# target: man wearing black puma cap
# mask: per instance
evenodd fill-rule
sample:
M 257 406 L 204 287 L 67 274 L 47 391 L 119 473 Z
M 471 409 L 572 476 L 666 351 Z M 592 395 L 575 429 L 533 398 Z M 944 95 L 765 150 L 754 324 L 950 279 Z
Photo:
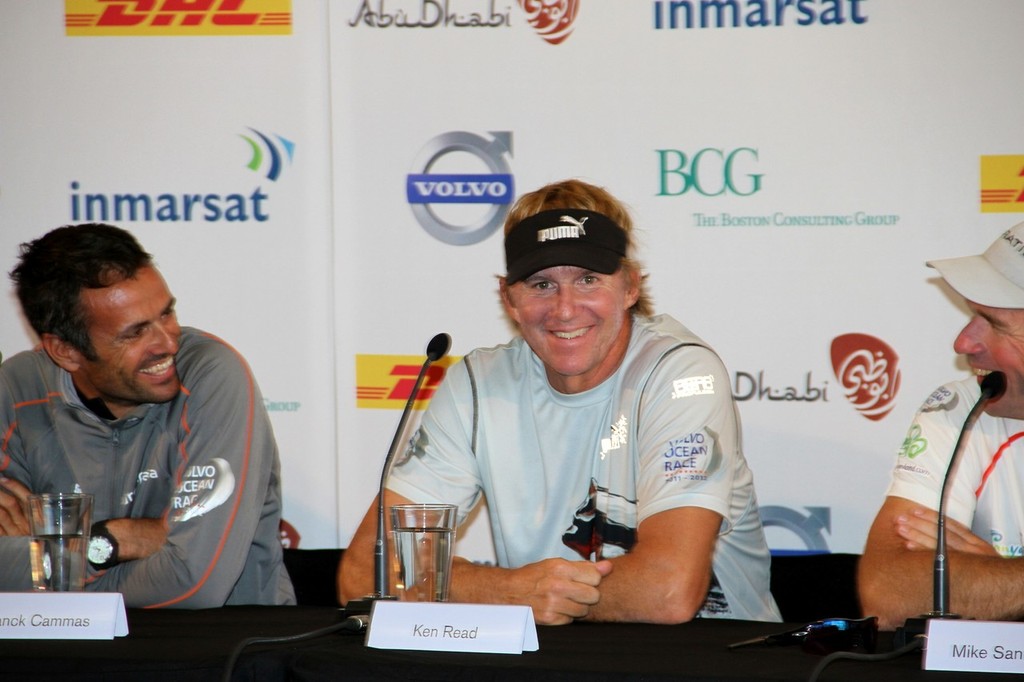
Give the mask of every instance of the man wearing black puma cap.
M 640 265 L 633 259 L 632 223 L 626 208 L 604 189 L 572 179 L 523 195 L 510 210 L 505 227 L 506 275 L 498 280 L 503 307 L 520 334 L 506 345 L 473 351 L 450 369 L 427 410 L 405 458 L 393 468 L 384 502 L 456 502 L 462 519 L 485 497 L 499 566 L 481 566 L 456 557 L 451 580 L 451 601 L 530 605 L 538 623 L 561 624 L 577 619 L 676 623 L 699 617 L 780 620 L 769 590 L 769 559 L 750 472 L 741 450 L 738 419 L 725 366 L 705 343 L 669 316 L 655 316 Z M 345 554 L 338 577 L 342 601 L 368 594 L 372 585 L 376 506 L 374 501 Z

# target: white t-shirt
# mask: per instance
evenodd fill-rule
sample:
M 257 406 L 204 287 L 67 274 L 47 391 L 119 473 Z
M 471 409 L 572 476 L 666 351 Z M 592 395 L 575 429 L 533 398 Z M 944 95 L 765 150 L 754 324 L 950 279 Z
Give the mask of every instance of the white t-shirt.
M 946 509 L 948 516 L 970 527 L 975 534 L 988 540 L 1000 554 L 1007 557 L 1024 556 L 1024 421 L 994 417 L 983 412 L 972 429 L 949 485 Z M 899 453 L 888 494 L 905 498 L 932 509 L 938 509 L 940 492 L 947 467 L 966 417 L 980 396 L 980 389 L 975 378 L 944 384 L 928 398 L 914 419 Z
M 592 390 L 572 395 L 557 393 L 548 383 L 542 362 L 521 338 L 494 348 L 475 350 L 451 368 L 431 402 L 404 460 L 395 465 L 388 488 L 414 501 L 457 503 L 463 518 L 486 495 L 499 566 L 517 567 L 551 557 L 594 560 L 622 555 L 633 546 L 640 521 L 661 511 L 690 505 L 710 509 L 724 517 L 713 558 L 714 581 L 701 616 L 765 620 L 781 619 L 769 591 L 769 555 L 760 520 L 751 473 L 742 454 L 738 418 L 727 372 L 718 357 L 699 339 L 670 317 L 636 318 L 624 361 L 613 375 Z

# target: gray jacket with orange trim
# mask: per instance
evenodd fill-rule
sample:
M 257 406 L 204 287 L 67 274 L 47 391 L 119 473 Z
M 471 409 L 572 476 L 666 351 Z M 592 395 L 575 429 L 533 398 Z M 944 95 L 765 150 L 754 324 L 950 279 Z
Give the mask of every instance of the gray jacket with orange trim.
M 244 359 L 222 340 L 195 329 L 183 328 L 176 364 L 183 390 L 168 403 L 142 405 L 116 421 L 103 420 L 83 405 L 68 373 L 56 366 L 41 350 L 22 352 L 0 364 L 0 475 L 20 481 L 34 492 L 82 492 L 94 495 L 93 521 L 116 518 L 164 518 L 169 530 L 164 548 L 145 559 L 124 562 L 99 573 L 90 567 L 86 590 L 123 593 L 127 607 L 207 608 L 233 604 L 295 604 L 294 590 L 283 563 L 279 531 L 282 505 L 278 450 L 258 386 Z M 31 589 L 27 539 L 2 537 L 0 543 L 0 591 Z

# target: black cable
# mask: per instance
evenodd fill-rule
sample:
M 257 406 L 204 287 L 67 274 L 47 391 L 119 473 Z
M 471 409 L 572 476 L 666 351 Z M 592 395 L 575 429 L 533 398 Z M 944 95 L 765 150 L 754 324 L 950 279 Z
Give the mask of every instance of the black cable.
M 342 621 L 330 626 L 316 630 L 289 636 L 273 637 L 252 637 L 241 641 L 232 652 L 227 660 L 222 678 L 222 682 L 231 682 L 235 665 L 243 650 L 251 645 L 262 644 L 292 643 L 316 638 L 339 632 L 347 631 L 357 633 L 364 631 L 368 623 L 368 616 L 349 616 Z
M 821 660 L 809 677 L 808 682 L 816 682 L 824 669 L 834 661 L 844 659 L 864 661 L 877 661 L 890 660 L 924 647 L 925 638 L 920 635 L 904 646 L 891 652 L 880 654 L 868 654 L 842 651 L 831 653 Z

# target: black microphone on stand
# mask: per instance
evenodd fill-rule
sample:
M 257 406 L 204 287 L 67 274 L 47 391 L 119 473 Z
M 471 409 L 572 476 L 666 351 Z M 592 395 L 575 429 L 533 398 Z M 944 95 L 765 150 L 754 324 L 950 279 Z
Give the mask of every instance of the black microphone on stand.
M 349 615 L 361 615 L 370 613 L 373 602 L 380 600 L 392 600 L 396 597 L 388 594 L 387 546 L 384 501 L 384 494 L 386 482 L 392 462 L 398 451 L 401 436 L 406 426 L 427 370 L 431 364 L 443 358 L 451 346 L 451 337 L 446 333 L 439 333 L 432 338 L 426 348 L 426 359 L 421 368 L 402 414 L 392 442 L 382 468 L 379 485 L 377 516 L 377 531 L 374 555 L 375 587 L 374 593 L 357 600 L 350 600 L 345 607 L 345 613 Z
M 933 573 L 933 610 L 918 617 L 908 618 L 902 628 L 898 628 L 893 642 L 897 648 L 909 642 L 913 637 L 924 633 L 926 622 L 930 619 L 957 619 L 961 616 L 948 611 L 949 595 L 949 584 L 945 504 L 947 488 L 956 464 L 966 445 L 970 432 L 985 406 L 987 402 L 998 399 L 1006 391 L 1006 376 L 1001 372 L 993 372 L 984 377 L 981 383 L 981 394 L 965 420 L 946 471 L 940 494 L 938 512 L 936 546 Z

